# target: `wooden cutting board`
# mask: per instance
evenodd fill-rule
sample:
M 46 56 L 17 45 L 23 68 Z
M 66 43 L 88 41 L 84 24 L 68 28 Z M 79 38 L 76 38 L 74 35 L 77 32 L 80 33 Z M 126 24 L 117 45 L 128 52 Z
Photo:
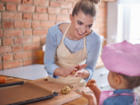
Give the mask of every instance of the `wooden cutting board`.
M 46 89 L 50 91 L 54 91 L 59 93 L 58 96 L 55 97 L 49 100 L 47 100 L 31 104 L 29 105 L 61 105 L 71 101 L 80 97 L 82 97 L 73 90 L 77 88 L 73 88 L 71 92 L 66 95 L 61 94 L 60 91 L 63 87 L 67 85 L 68 84 L 62 84 L 48 81 L 44 79 L 41 80 L 36 80 L 31 82 L 36 85 L 37 85 L 42 88 Z

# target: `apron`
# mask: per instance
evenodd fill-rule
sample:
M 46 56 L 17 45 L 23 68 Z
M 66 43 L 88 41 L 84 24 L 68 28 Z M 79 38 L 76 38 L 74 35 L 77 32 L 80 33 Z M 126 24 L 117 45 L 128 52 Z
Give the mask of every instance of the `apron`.
M 66 68 L 73 67 L 78 66 L 76 65 L 83 63 L 84 65 L 85 61 L 86 57 L 87 57 L 86 46 L 86 38 L 84 38 L 84 48 L 79 50 L 80 51 L 74 52 L 76 53 L 71 53 L 68 48 L 64 45 L 64 39 L 70 26 L 71 25 L 69 25 L 65 32 L 64 33 L 64 34 L 60 43 L 56 51 L 55 63 L 61 67 Z M 61 83 L 72 85 L 75 86 L 73 85 L 77 85 L 82 86 L 86 84 L 86 83 L 82 78 L 78 77 L 70 76 L 66 76 L 68 77 L 60 77 L 55 80 Z
M 133 96 L 134 96 L 134 105 L 136 105 L 136 99 L 134 94 L 130 93 L 123 93 L 117 94 L 113 94 L 113 91 L 105 91 L 101 92 L 101 93 L 99 101 L 99 105 L 103 105 L 104 102 L 107 98 L 120 95 Z

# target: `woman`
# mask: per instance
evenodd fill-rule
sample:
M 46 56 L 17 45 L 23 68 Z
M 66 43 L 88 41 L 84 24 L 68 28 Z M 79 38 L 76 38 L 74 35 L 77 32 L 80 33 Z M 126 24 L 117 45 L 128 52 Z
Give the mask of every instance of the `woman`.
M 86 80 L 86 81 L 92 78 L 93 74 L 93 73 L 99 53 L 101 45 L 101 37 L 91 30 L 91 28 L 95 19 L 96 12 L 95 8 L 95 4 L 99 3 L 98 2 L 97 0 L 79 0 L 81 1 L 77 2 L 70 16 L 70 19 L 71 23 L 64 23 L 58 24 L 52 27 L 48 30 L 47 38 L 46 42 L 45 57 L 44 56 L 45 67 L 48 73 L 51 77 L 57 78 L 58 76 L 65 77 L 66 77 L 73 74 L 73 71 L 77 71 L 76 72 L 73 76 L 80 77 Z M 77 66 L 81 63 L 81 62 L 86 65 Z M 82 62 L 85 61 L 84 63 Z

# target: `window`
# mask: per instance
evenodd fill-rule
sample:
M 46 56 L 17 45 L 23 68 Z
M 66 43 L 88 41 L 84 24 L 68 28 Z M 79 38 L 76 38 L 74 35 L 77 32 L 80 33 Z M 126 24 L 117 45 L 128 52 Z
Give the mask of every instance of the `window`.
M 140 8 L 140 3 L 131 3 L 133 4 L 127 3 L 123 3 L 121 4 L 122 3 L 118 4 L 118 20 L 117 35 L 117 42 L 119 42 L 123 40 L 126 40 L 130 42 L 135 44 L 136 43 L 140 43 L 140 12 L 139 14 Z

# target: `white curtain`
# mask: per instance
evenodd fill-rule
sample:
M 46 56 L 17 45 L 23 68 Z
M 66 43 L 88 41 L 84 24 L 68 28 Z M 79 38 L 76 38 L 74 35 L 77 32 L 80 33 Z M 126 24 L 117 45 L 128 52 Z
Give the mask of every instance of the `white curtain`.
M 140 12 L 139 14 L 140 8 L 140 0 L 117 0 L 116 2 L 108 3 L 108 7 L 107 30 L 107 43 L 111 43 L 120 42 L 124 40 L 126 40 L 133 43 L 140 43 Z
M 140 7 L 140 0 L 118 0 L 118 24 L 119 22 L 117 29 L 117 40 L 115 41 L 119 42 L 123 40 L 126 40 L 133 43 L 140 43 L 140 29 L 137 27 L 140 27 L 140 18 L 139 20 L 140 14 L 139 15 Z
M 135 4 L 140 3 L 140 0 L 117 0 L 118 4 Z

